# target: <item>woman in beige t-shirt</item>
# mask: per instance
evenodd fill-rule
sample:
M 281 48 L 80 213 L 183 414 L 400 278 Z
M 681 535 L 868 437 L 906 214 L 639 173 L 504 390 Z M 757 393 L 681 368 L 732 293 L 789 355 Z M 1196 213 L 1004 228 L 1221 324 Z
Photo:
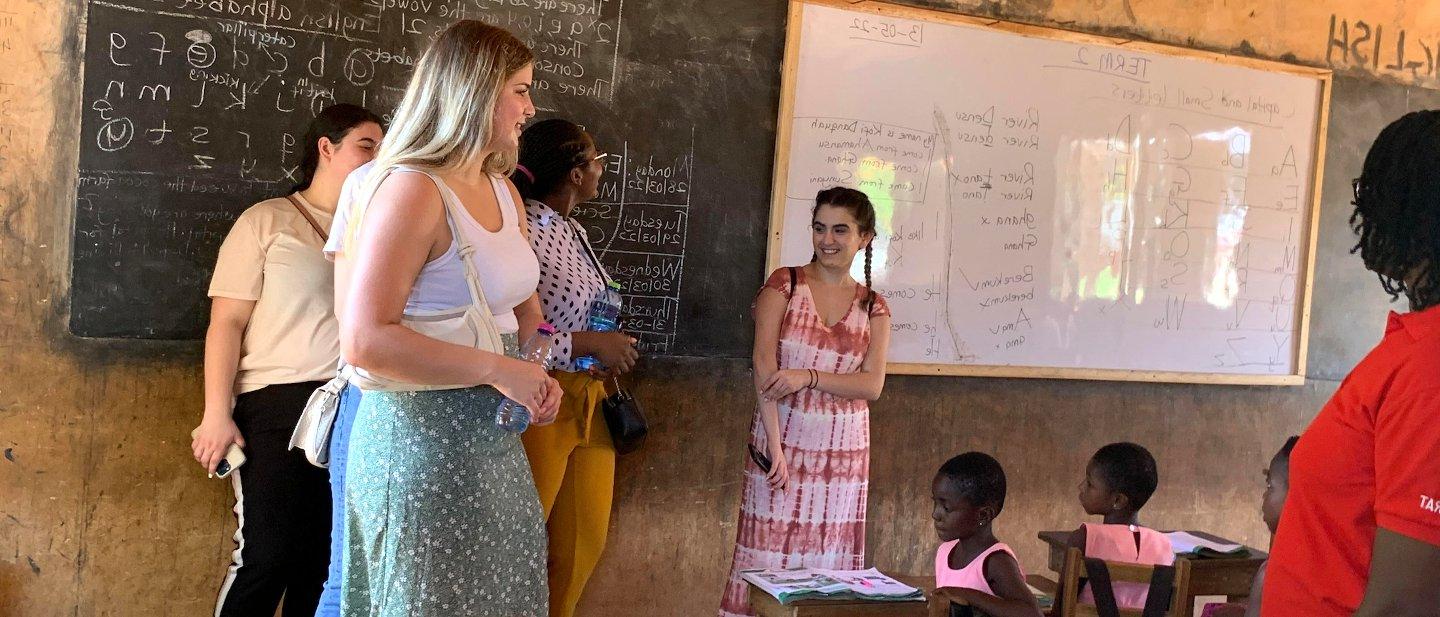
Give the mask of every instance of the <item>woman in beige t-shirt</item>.
M 304 139 L 299 182 L 290 195 L 261 202 L 243 212 L 221 246 L 209 292 L 213 300 L 205 347 L 205 410 L 191 446 L 196 460 L 212 475 L 232 443 L 243 448 L 248 461 L 229 475 L 236 495 L 237 547 L 217 600 L 216 615 L 273 615 L 283 595 L 286 615 L 313 615 L 327 571 L 331 517 L 327 471 L 308 464 L 302 452 L 287 450 L 289 439 L 305 403 L 313 391 L 335 375 L 339 354 L 338 325 L 334 315 L 333 267 L 321 252 L 343 183 L 349 172 L 372 159 L 383 135 L 380 118 L 361 107 L 341 103 L 323 110 L 311 123 Z

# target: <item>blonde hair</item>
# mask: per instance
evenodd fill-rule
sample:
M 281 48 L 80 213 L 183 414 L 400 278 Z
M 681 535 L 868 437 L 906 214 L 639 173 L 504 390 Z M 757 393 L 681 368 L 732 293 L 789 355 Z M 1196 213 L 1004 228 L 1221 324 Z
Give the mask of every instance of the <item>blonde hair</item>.
M 515 151 L 493 152 L 478 162 L 483 149 L 490 143 L 493 114 L 500 92 L 509 78 L 534 60 L 532 51 L 507 31 L 475 20 L 460 20 L 442 31 L 422 56 L 417 64 L 376 159 L 376 171 L 399 163 L 449 172 L 482 161 L 484 171 L 508 175 L 513 171 L 517 156 Z

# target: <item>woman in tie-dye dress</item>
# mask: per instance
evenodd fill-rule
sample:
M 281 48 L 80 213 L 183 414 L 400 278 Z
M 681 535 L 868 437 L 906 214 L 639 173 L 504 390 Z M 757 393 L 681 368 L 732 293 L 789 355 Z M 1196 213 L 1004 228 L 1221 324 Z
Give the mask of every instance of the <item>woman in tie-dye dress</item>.
M 750 615 L 742 569 L 811 567 L 852 570 L 863 566 L 869 453 L 868 401 L 877 399 L 883 388 L 890 319 L 887 303 L 870 289 L 871 242 L 875 235 L 875 212 L 868 198 L 860 191 L 838 187 L 819 192 L 812 215 L 811 235 L 816 255 L 808 265 L 775 270 L 760 291 L 755 304 L 754 380 L 760 409 L 752 428 L 752 445 L 772 463 L 768 474 L 753 459 L 746 462 L 736 547 L 729 580 L 720 607 L 720 616 Z M 855 258 L 864 250 L 864 286 L 849 275 Z

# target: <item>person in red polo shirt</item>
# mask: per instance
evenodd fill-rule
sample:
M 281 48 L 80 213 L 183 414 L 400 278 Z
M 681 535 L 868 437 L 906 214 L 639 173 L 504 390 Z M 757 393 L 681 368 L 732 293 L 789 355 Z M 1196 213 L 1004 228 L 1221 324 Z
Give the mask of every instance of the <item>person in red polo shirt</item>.
M 1262 598 L 1263 617 L 1440 616 L 1440 434 L 1440 110 L 1409 113 L 1384 129 L 1370 148 L 1360 177 L 1355 180 L 1352 226 L 1359 238 L 1355 248 L 1393 299 L 1405 294 L 1412 310 L 1406 314 L 1390 313 L 1382 341 L 1355 367 L 1299 440 L 1291 455 L 1290 490 L 1275 539 Z

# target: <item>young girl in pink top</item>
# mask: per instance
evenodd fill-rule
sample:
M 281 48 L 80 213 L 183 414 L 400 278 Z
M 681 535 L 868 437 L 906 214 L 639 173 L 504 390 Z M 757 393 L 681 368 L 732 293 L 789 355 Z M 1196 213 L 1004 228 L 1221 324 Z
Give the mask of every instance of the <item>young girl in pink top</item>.
M 1042 613 L 1036 600 L 1029 590 L 1013 551 L 995 538 L 991 524 L 1002 509 L 1006 493 L 1006 481 L 1003 469 L 995 459 L 985 453 L 969 452 L 952 458 L 943 465 L 932 482 L 933 520 L 938 535 L 944 542 L 937 551 L 935 566 L 937 595 L 972 607 L 978 613 L 992 617 L 1040 617 Z
M 1081 549 L 1086 557 L 1149 565 L 1173 565 L 1174 557 L 1169 537 L 1139 524 L 1138 513 L 1158 487 L 1158 472 L 1154 458 L 1144 447 L 1131 443 L 1122 442 L 1107 445 L 1098 450 L 1087 466 L 1085 478 L 1080 487 L 1079 500 L 1088 515 L 1103 517 L 1103 524 L 1085 523 L 1071 534 L 1070 545 Z M 1149 590 L 1145 584 L 1115 582 L 1113 587 L 1116 604 L 1121 608 L 1143 609 Z M 1087 587 L 1082 591 L 1080 602 L 1094 604 L 1093 592 Z

